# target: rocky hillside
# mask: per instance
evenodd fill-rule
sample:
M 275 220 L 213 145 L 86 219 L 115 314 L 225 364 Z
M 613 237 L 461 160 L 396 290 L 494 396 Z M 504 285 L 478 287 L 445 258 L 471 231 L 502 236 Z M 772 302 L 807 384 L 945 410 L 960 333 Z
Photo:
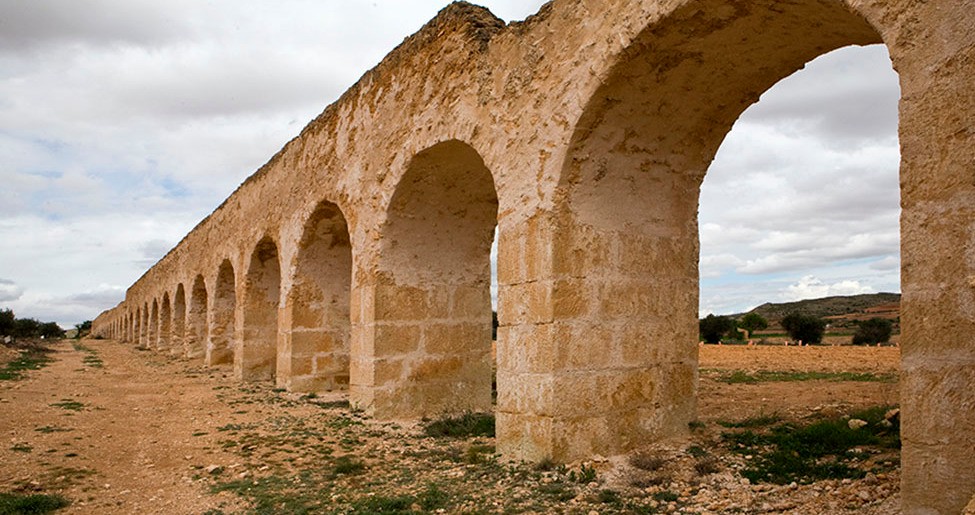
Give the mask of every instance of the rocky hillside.
M 765 303 L 751 310 L 771 321 L 776 321 L 793 312 L 825 318 L 846 318 L 850 319 L 869 318 L 876 316 L 887 318 L 896 318 L 899 314 L 900 293 L 877 293 L 846 296 L 837 296 L 784 303 Z

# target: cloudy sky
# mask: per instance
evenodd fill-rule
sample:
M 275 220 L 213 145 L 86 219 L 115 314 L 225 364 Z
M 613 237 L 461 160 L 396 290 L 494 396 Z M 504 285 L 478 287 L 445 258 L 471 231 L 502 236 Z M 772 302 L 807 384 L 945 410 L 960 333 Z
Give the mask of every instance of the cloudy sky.
M 18 316 L 52 320 L 68 327 L 115 305 L 134 281 L 265 161 L 397 44 L 435 15 L 447 0 L 284 0 L 279 2 L 106 0 L 0 0 L 0 307 L 11 307 Z M 739 122 L 724 144 L 704 184 L 701 209 L 702 312 L 729 313 L 765 302 L 867 291 L 899 291 L 896 109 L 897 83 L 883 48 L 865 48 L 828 54 L 769 92 Z M 519 20 L 536 11 L 542 0 L 490 0 L 481 2 L 505 20 Z

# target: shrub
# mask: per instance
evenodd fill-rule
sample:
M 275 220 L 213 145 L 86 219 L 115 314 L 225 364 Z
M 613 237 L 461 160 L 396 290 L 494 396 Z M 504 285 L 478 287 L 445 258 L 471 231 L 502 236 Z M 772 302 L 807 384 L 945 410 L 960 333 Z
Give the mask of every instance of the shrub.
M 718 343 L 723 335 L 733 329 L 734 325 L 730 318 L 723 316 L 717 316 L 710 314 L 699 321 L 699 327 L 701 339 L 707 343 Z
M 825 323 L 822 319 L 812 316 L 792 312 L 781 320 L 781 324 L 788 333 L 791 339 L 808 344 L 816 344 L 821 343 L 825 329 Z
M 424 427 L 424 432 L 427 436 L 436 437 L 465 437 L 480 436 L 491 437 L 495 436 L 495 419 L 493 414 L 477 413 L 467 413 L 454 417 L 445 417 L 431 422 Z
M 892 331 L 893 323 L 889 320 L 878 318 L 873 318 L 868 320 L 860 322 L 852 340 L 852 344 L 857 345 L 865 345 L 889 342 Z
M 739 322 L 739 327 L 748 331 L 751 333 L 758 330 L 766 329 L 769 325 L 767 320 L 758 313 L 751 312 L 744 315 Z

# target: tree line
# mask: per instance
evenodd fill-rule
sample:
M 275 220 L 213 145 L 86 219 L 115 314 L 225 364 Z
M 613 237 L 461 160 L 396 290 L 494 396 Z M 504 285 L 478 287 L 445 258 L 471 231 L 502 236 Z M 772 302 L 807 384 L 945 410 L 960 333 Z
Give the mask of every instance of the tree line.
M 10 309 L 0 309 L 0 337 L 25 338 L 63 338 L 66 333 L 56 322 L 41 322 L 32 318 L 16 318 L 14 312 Z
M 768 328 L 769 322 L 759 314 L 753 312 L 745 315 L 739 320 L 733 317 L 709 315 L 699 320 L 699 329 L 701 341 L 708 343 L 717 343 L 730 340 L 739 341 L 756 331 Z M 821 344 L 827 324 L 824 320 L 815 316 L 792 312 L 785 316 L 779 323 L 789 335 L 791 340 L 808 344 Z M 853 345 L 865 345 L 889 342 L 892 333 L 893 325 L 891 321 L 883 318 L 873 318 L 868 320 L 857 322 L 858 327 L 852 339 Z

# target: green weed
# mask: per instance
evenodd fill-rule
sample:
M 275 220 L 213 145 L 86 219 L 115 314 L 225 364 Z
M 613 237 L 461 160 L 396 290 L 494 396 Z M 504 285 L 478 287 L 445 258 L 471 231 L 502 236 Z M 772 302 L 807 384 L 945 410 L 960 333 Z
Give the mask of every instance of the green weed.
M 459 416 L 451 417 L 447 416 L 431 422 L 424 426 L 424 432 L 427 436 L 436 437 L 450 437 L 457 438 L 482 436 L 495 437 L 495 419 L 493 414 L 479 413 L 473 413 L 469 412 Z
M 416 495 L 382 496 L 372 496 L 355 501 L 352 505 L 352 514 L 362 515 L 371 514 L 413 514 L 418 512 L 413 509 L 414 505 L 424 512 L 431 512 L 441 509 L 445 509 L 449 506 L 450 496 L 436 485 L 431 483 L 424 491 Z
M 7 363 L 0 371 L 0 380 L 18 380 L 22 378 L 25 371 L 32 370 L 39 370 L 54 360 L 48 355 L 51 351 L 39 349 L 23 350 L 19 357 Z
M 777 414 L 772 414 L 768 415 L 761 415 L 744 419 L 740 421 L 733 422 L 725 421 L 718 421 L 717 423 L 722 426 L 728 428 L 751 428 L 771 426 L 772 425 L 782 421 L 782 417 Z
M 351 475 L 358 474 L 364 471 L 366 467 L 361 461 L 349 456 L 340 456 L 334 460 L 333 472 L 338 475 Z
M 785 423 L 769 428 L 754 431 L 750 429 L 740 432 L 723 434 L 724 441 L 733 451 L 756 456 L 751 465 L 742 471 L 742 475 L 753 482 L 784 484 L 792 482 L 807 483 L 825 479 L 861 478 L 867 473 L 850 460 L 852 449 L 867 446 L 895 449 L 900 447 L 899 428 L 896 424 L 883 422 L 887 407 L 877 407 L 850 415 L 868 422 L 862 429 L 851 429 L 846 418 L 833 418 L 816 421 L 805 425 Z
M 55 403 L 50 404 L 50 406 L 55 407 L 59 407 L 65 410 L 72 411 L 80 411 L 84 409 L 85 405 L 82 403 L 69 398 L 67 398 Z
M 0 515 L 37 514 L 43 514 L 52 512 L 68 506 L 71 502 L 64 497 L 59 495 L 33 494 L 0 493 Z

